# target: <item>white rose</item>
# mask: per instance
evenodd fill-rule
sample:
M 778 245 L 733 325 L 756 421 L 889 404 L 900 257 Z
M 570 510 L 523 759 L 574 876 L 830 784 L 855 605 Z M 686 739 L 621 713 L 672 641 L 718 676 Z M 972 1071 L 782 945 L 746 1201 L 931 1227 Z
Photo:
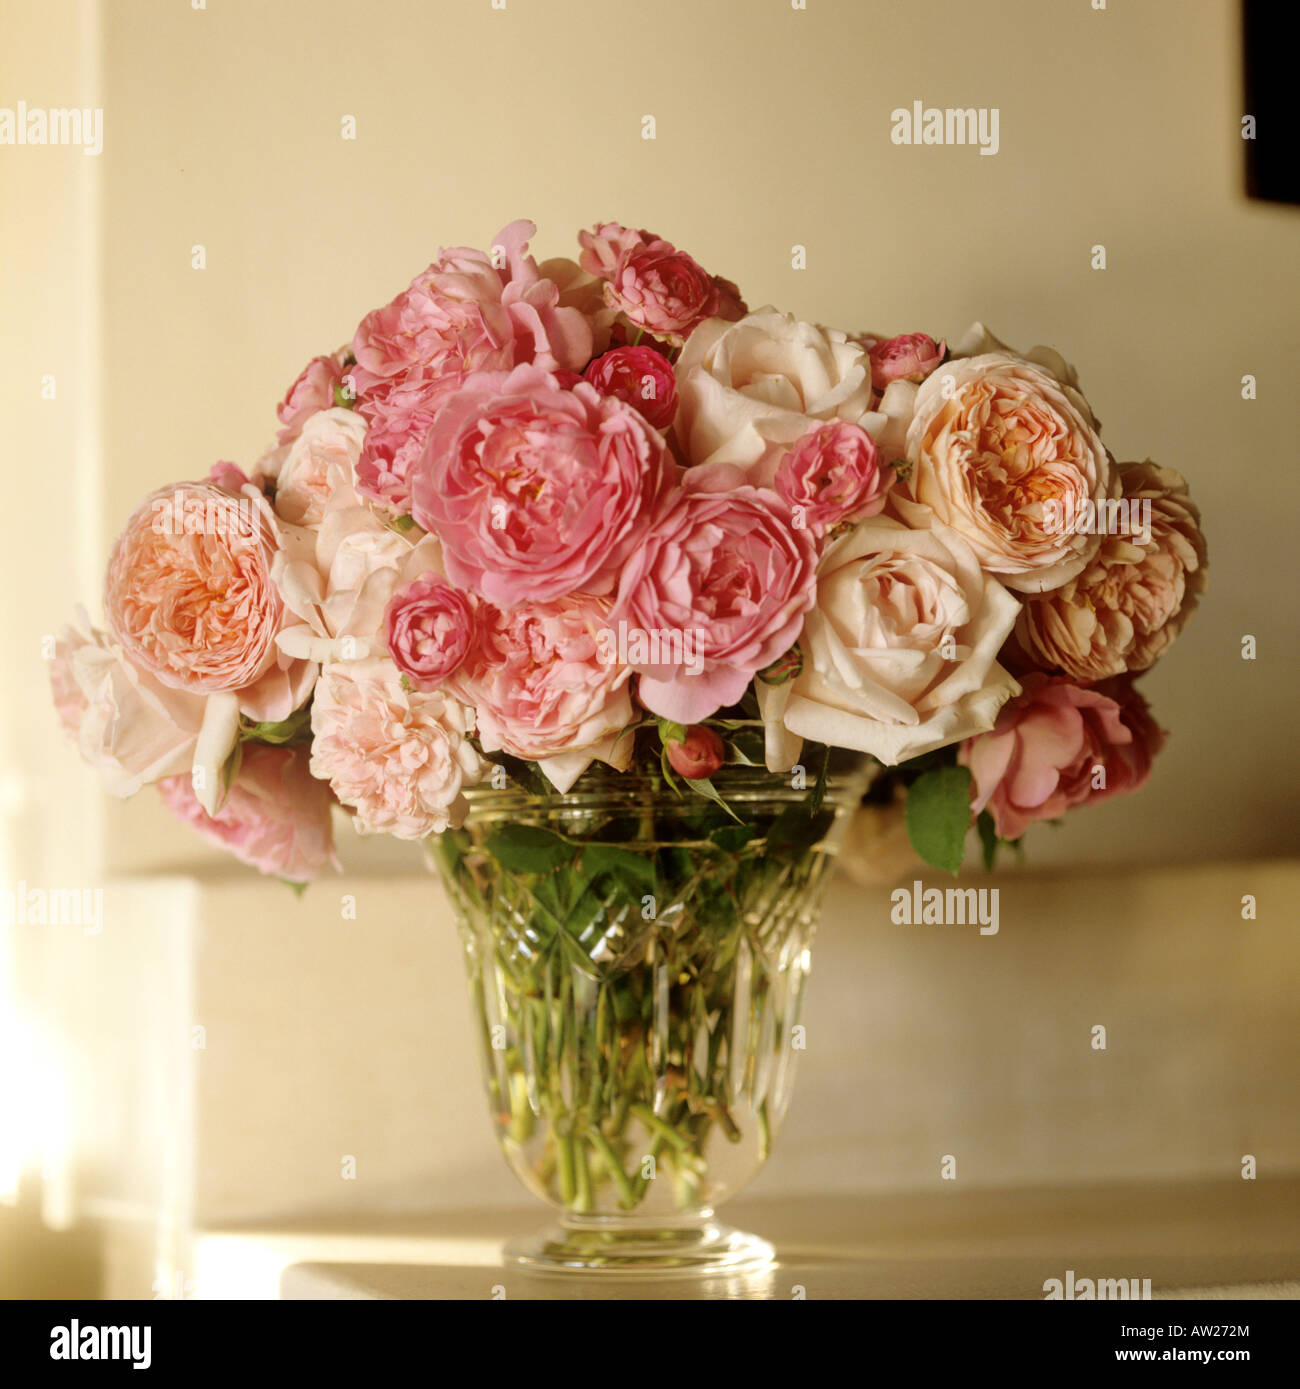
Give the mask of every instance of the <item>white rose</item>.
M 350 481 L 337 478 L 323 505 L 318 525 L 283 525 L 280 548 L 273 559 L 271 575 L 288 610 L 276 643 L 286 655 L 317 662 L 356 661 L 387 654 L 383 624 L 387 605 L 396 589 L 428 573 L 444 574 L 439 540 L 421 531 L 400 532 L 380 519 L 359 497 Z
M 1019 613 L 1020 604 L 999 582 L 983 574 L 971 548 L 956 534 L 941 527 L 917 532 L 883 516 L 862 522 L 828 549 L 819 568 L 818 600 L 800 637 L 805 666 L 792 685 L 784 716 L 785 727 L 804 738 L 868 753 L 890 766 L 992 728 L 1002 704 L 1020 689 L 996 658 Z
M 753 473 L 752 481 L 770 483 L 782 453 L 816 421 L 841 420 L 862 425 L 871 433 L 884 419 L 871 416 L 872 394 L 869 360 L 864 350 L 840 332 L 820 328 L 766 307 L 735 322 L 708 319 L 689 336 L 676 366 L 678 409 L 674 427 L 677 440 L 691 464 L 729 464 Z
M 339 487 L 351 487 L 366 434 L 366 422 L 358 412 L 341 408 L 331 408 L 318 412 L 310 417 L 279 463 L 275 504 L 276 511 L 288 523 L 300 525 L 318 525 L 331 495 Z

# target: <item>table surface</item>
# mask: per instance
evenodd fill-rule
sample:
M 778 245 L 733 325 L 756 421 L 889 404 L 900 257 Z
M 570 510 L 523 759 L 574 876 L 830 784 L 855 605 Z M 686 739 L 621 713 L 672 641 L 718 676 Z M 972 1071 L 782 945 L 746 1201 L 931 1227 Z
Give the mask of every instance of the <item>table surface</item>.
M 955 1188 L 895 1195 L 823 1196 L 776 1200 L 738 1200 L 724 1208 L 723 1218 L 770 1240 L 778 1251 L 776 1266 L 756 1275 L 670 1276 L 527 1274 L 502 1266 L 501 1241 L 545 1226 L 542 1208 L 324 1217 L 205 1230 L 196 1241 L 196 1294 L 201 1297 L 393 1299 L 814 1298 L 963 1298 L 1042 1299 L 1047 1279 L 1150 1278 L 1154 1297 L 1300 1297 L 1300 1180 L 1280 1180 L 1006 1191 Z

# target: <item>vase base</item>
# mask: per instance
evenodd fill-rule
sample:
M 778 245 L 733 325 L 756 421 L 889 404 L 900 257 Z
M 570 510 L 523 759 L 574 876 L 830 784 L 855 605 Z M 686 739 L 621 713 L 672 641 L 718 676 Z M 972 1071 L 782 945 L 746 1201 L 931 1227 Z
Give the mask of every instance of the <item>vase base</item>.
M 708 1219 L 686 1225 L 658 1226 L 651 1223 L 630 1225 L 616 1218 L 571 1217 L 538 1235 L 509 1242 L 502 1251 L 507 1264 L 523 1271 L 566 1274 L 599 1272 L 673 1276 L 758 1271 L 770 1266 L 775 1256 L 772 1246 L 760 1238 Z

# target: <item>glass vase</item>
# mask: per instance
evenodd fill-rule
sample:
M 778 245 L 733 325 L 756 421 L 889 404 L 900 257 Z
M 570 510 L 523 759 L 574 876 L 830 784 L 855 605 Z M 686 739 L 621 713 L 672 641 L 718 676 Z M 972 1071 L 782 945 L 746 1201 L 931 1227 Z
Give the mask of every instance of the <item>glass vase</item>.
M 435 855 L 461 930 L 493 1121 L 505 1159 L 526 1187 L 561 1212 L 556 1228 L 506 1246 L 507 1261 L 538 1271 L 750 1271 L 773 1257 L 765 1241 L 720 1225 L 713 1210 L 752 1179 L 770 1152 L 788 1104 L 802 1042 L 800 1012 L 820 898 L 840 840 L 869 780 L 866 759 L 838 755 L 810 790 L 800 775 L 779 777 L 749 765 L 725 769 L 711 780 L 726 807 L 691 793 L 679 794 L 657 775 L 592 771 L 567 795 L 475 788 L 465 826 L 436 838 Z

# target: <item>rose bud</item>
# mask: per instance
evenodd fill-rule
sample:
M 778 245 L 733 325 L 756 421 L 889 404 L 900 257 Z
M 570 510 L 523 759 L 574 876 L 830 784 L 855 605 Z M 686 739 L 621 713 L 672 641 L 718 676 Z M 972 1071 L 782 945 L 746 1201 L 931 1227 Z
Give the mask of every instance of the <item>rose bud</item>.
M 669 741 L 666 745 L 668 760 L 674 771 L 689 780 L 703 780 L 709 778 L 721 768 L 725 759 L 725 750 L 720 736 L 712 729 L 700 724 L 695 724 L 687 727 L 684 739 Z
M 676 411 L 677 395 L 673 366 L 661 353 L 647 346 L 623 346 L 607 352 L 589 364 L 584 373 L 585 379 L 603 394 L 614 396 L 633 406 L 657 429 L 666 429 L 672 422 Z
M 900 335 L 876 342 L 868 348 L 873 388 L 881 392 L 893 381 L 903 379 L 919 382 L 941 364 L 946 349 L 943 343 L 936 344 L 928 335 L 916 333 Z

